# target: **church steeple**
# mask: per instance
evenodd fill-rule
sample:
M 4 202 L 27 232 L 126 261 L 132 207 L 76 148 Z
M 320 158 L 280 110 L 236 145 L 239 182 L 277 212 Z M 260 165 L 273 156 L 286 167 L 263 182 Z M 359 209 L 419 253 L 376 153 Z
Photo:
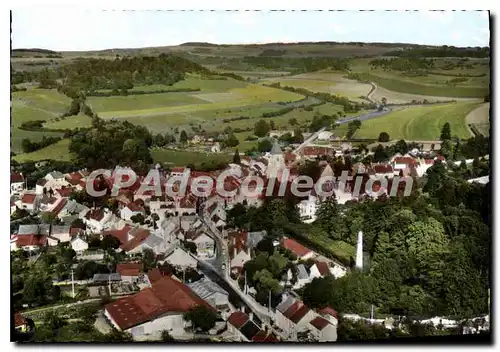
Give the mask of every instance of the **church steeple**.
M 360 269 L 361 271 L 363 268 L 363 235 L 362 231 L 359 231 L 358 234 L 357 246 L 356 261 L 356 268 Z

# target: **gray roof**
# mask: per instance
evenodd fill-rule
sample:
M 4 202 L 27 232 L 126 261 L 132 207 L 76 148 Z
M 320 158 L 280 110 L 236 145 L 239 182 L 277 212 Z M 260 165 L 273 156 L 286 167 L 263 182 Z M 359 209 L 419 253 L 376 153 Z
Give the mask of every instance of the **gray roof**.
M 101 282 L 110 280 L 111 281 L 121 281 L 121 275 L 118 273 L 113 273 L 109 274 L 94 274 L 92 281 L 97 282 Z
M 19 225 L 18 233 L 16 234 L 21 235 L 38 234 L 38 225 L 36 224 L 27 224 L 23 225 Z
M 264 229 L 263 231 L 257 232 L 248 232 L 247 235 L 247 239 L 246 243 L 247 247 L 252 249 L 256 247 L 259 242 L 264 238 L 267 233 Z
M 78 214 L 82 211 L 89 208 L 84 205 L 80 204 L 73 200 L 68 200 L 64 208 L 68 213 L 73 214 Z
M 294 304 L 296 300 L 294 297 L 290 296 L 288 298 L 279 304 L 276 308 L 279 312 L 284 313 L 288 308 Z
M 305 267 L 303 264 L 300 264 L 298 265 L 297 266 L 298 273 L 297 278 L 300 279 L 308 279 L 309 277 L 309 276 Z
M 143 243 L 151 247 L 154 247 L 162 243 L 163 241 L 163 239 L 151 233 L 144 241 Z
M 53 171 L 49 173 L 54 179 L 57 179 L 64 178 L 64 176 L 61 172 L 57 171 Z
M 278 143 L 275 142 L 270 152 L 270 154 L 277 155 L 282 154 L 282 151 Z
M 204 300 L 209 297 L 216 293 L 220 293 L 229 296 L 228 292 L 223 289 L 215 283 L 205 278 L 203 278 L 193 283 L 187 284 L 194 292 Z
M 39 227 L 39 234 L 44 235 L 50 235 L 51 224 L 40 224 Z
M 53 225 L 52 228 L 52 234 L 62 234 L 69 233 L 70 231 L 71 226 L 67 226 Z

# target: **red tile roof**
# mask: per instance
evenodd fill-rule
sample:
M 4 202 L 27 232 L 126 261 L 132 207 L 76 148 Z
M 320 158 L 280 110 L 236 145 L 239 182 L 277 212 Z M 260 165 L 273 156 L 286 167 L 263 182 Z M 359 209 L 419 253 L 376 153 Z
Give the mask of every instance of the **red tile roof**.
M 161 279 L 163 276 L 161 272 L 158 268 L 152 268 L 148 273 L 148 278 L 151 284 Z
M 47 242 L 47 236 L 41 235 L 20 235 L 22 236 L 17 236 L 16 242 L 16 246 L 20 247 L 29 246 L 37 246 L 41 247 L 45 245 Z
M 292 239 L 286 238 L 284 238 L 282 243 L 283 247 L 291 251 L 299 257 L 302 257 L 306 255 L 311 252 L 313 252 L 311 250 L 303 246 L 299 243 Z
M 24 182 L 24 178 L 22 174 L 20 173 L 11 173 L 11 183 L 22 183 Z
M 35 200 L 36 196 L 36 194 L 24 194 L 22 198 L 22 203 L 25 204 L 33 204 Z
M 386 173 L 393 173 L 393 169 L 391 165 L 387 164 L 378 164 L 373 166 L 373 170 L 377 173 L 383 174 Z
M 124 228 L 118 229 L 108 230 L 103 232 L 103 236 L 107 236 L 110 235 L 117 238 L 120 242 L 121 244 L 125 244 L 128 240 L 128 235 L 129 231 L 133 228 L 128 224 L 123 227 Z
M 139 202 L 135 201 L 136 202 L 130 202 L 127 206 L 131 211 L 136 212 L 144 211 L 144 210 L 142 206 Z
M 139 276 L 142 272 L 142 263 L 121 263 L 116 265 L 116 272 L 120 273 L 121 276 Z
M 183 173 L 185 169 L 184 167 L 175 167 L 171 169 L 171 172 L 176 173 Z
M 303 303 L 302 306 L 297 310 L 293 314 L 289 319 L 296 324 L 311 310 L 305 305 Z
M 26 320 L 25 319 L 19 312 L 15 312 L 14 317 L 15 327 L 18 327 L 23 325 L 26 324 Z
M 149 237 L 150 233 L 150 231 L 146 229 L 139 228 L 134 231 L 133 237 L 134 236 L 131 240 L 120 246 L 124 251 L 130 251 L 134 249 L 140 245 L 145 239 Z
M 53 209 L 51 212 L 51 213 L 55 215 L 59 214 L 59 212 L 63 209 L 67 202 L 67 200 L 66 198 L 62 198 Z
M 321 331 L 322 330 L 329 324 L 330 324 L 330 322 L 323 318 L 319 316 L 318 316 L 309 323 L 314 326 L 317 329 Z
M 332 149 L 324 147 L 309 146 L 305 146 L 301 151 L 302 155 L 307 156 L 327 155 L 330 154 Z
M 89 210 L 85 216 L 86 219 L 91 219 L 95 220 L 99 222 L 100 221 L 104 218 L 104 209 L 102 208 L 98 208 L 100 209 L 91 209 L 90 212 Z
M 83 175 L 79 172 L 74 172 L 67 175 L 66 174 L 66 179 L 69 183 L 73 185 L 77 185 L 81 183 L 79 182 L 82 181 L 83 177 Z
M 296 154 L 289 152 L 291 153 L 286 153 L 284 154 L 284 158 L 285 162 L 294 161 L 296 160 L 297 156 Z
M 282 314 L 289 319 L 290 319 L 293 314 L 298 310 L 301 305 L 301 303 L 300 301 L 296 301 Z
M 240 311 L 235 311 L 229 316 L 228 321 L 229 323 L 239 330 L 249 319 L 248 315 Z
M 213 310 L 211 306 L 199 297 L 187 286 L 169 276 L 165 276 L 154 282 L 151 288 L 147 288 L 134 295 L 112 302 L 105 306 L 106 310 L 120 328 L 124 330 L 148 321 L 153 320 L 161 315 L 168 313 L 182 313 L 186 312 L 192 307 L 199 305 L 204 305 Z
M 328 315 L 332 316 L 336 318 L 338 318 L 338 314 L 333 308 L 329 307 L 324 307 L 326 308 L 321 309 L 318 313 L 324 316 L 324 315 Z
M 83 232 L 83 229 L 75 227 L 71 227 L 70 230 L 70 234 L 72 237 L 80 234 Z
M 69 197 L 73 191 L 72 188 L 66 187 L 64 187 L 62 188 L 54 190 L 63 197 Z
M 260 330 L 252 339 L 252 341 L 257 342 L 279 342 L 279 341 L 274 334 L 270 333 L 269 336 L 266 331 Z
M 187 197 L 182 198 L 179 205 L 180 205 L 181 208 L 188 209 L 192 209 L 196 207 L 196 204 L 194 199 L 190 196 L 185 196 Z
M 394 163 L 399 164 L 411 165 L 416 164 L 416 160 L 414 158 L 410 157 L 397 157 L 394 159 Z
M 330 273 L 329 267 L 327 262 L 318 262 L 316 263 L 318 270 L 322 276 L 326 276 L 331 274 Z

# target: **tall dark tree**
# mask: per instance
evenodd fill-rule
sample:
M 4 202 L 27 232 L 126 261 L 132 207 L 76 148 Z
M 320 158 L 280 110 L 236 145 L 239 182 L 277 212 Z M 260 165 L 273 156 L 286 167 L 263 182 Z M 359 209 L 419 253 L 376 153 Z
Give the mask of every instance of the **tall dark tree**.
M 449 123 L 447 121 L 443 126 L 441 132 L 440 139 L 441 141 L 450 140 L 451 138 L 451 128 Z
M 236 148 L 235 153 L 233 157 L 233 163 L 236 164 L 240 164 L 241 162 L 241 161 L 238 149 L 237 150 Z
M 378 141 L 381 142 L 389 142 L 390 138 L 389 134 L 386 132 L 382 132 L 379 134 Z
M 180 134 L 180 142 L 182 143 L 186 143 L 188 141 L 188 137 L 186 131 L 184 130 L 182 130 Z
M 270 126 L 269 125 L 265 120 L 262 119 L 255 123 L 254 130 L 255 135 L 259 137 L 265 137 L 270 130 Z

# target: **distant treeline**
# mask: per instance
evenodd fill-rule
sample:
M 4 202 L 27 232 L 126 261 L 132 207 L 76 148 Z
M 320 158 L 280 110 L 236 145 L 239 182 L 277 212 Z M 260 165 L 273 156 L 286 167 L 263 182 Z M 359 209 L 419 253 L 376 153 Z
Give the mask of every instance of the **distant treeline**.
M 349 70 L 349 62 L 347 59 L 343 59 L 324 57 L 302 57 L 298 58 L 284 57 L 258 56 L 245 56 L 242 60 L 238 60 L 253 66 L 276 70 L 282 70 L 285 68 L 291 68 L 294 73 L 310 72 L 324 69 L 343 70 Z
M 46 49 L 34 48 L 21 48 L 19 49 L 12 49 L 12 53 L 34 53 L 51 54 L 55 54 L 60 55 L 60 53 L 50 50 Z
M 286 54 L 286 50 L 267 49 L 266 49 L 265 49 L 258 55 L 262 57 L 275 56 L 282 56 Z
M 120 90 L 114 89 L 111 91 L 95 91 L 89 92 L 85 95 L 90 96 L 100 97 L 119 96 L 139 95 L 150 94 L 170 93 L 187 92 L 192 92 L 201 91 L 201 88 L 180 88 L 176 89 L 164 89 L 144 91 L 140 90 Z
M 22 149 L 24 153 L 30 153 L 48 146 L 57 142 L 61 140 L 61 138 L 59 137 L 49 137 L 43 136 L 41 141 L 39 142 L 34 142 L 28 139 L 23 139 L 22 142 Z
M 345 112 L 357 112 L 363 109 L 372 109 L 376 108 L 376 104 L 361 103 L 350 101 L 348 98 L 340 96 L 332 95 L 328 93 L 318 92 L 313 92 L 303 88 L 297 88 L 286 86 L 281 86 L 279 82 L 268 85 L 272 87 L 278 88 L 307 96 L 315 97 L 324 102 L 329 102 L 334 104 L 343 106 Z
M 403 58 L 381 59 L 374 59 L 369 62 L 370 66 L 377 68 L 379 67 L 386 70 L 408 71 L 415 70 L 426 69 L 434 67 L 434 63 L 431 59 L 427 59 L 419 57 L 411 57 L 409 58 Z
M 12 84 L 18 84 L 24 82 L 39 81 L 42 88 L 54 88 L 58 86 L 57 80 L 62 79 L 66 88 L 60 88 L 64 92 L 70 90 L 87 93 L 103 89 L 130 90 L 136 85 L 149 85 L 158 84 L 171 85 L 184 79 L 186 73 L 212 74 L 209 70 L 198 64 L 184 58 L 168 54 L 162 54 L 158 56 L 124 57 L 113 60 L 89 58 L 83 59 L 76 59 L 66 65 L 62 65 L 51 69 L 45 69 L 37 72 L 17 71 L 12 72 Z
M 403 50 L 390 51 L 382 55 L 387 56 L 414 57 L 418 58 L 427 57 L 460 57 L 483 58 L 488 58 L 490 55 L 490 49 L 487 47 L 478 48 L 480 47 L 470 48 L 459 48 L 451 46 L 442 46 L 444 47 L 432 48 L 414 48 Z

